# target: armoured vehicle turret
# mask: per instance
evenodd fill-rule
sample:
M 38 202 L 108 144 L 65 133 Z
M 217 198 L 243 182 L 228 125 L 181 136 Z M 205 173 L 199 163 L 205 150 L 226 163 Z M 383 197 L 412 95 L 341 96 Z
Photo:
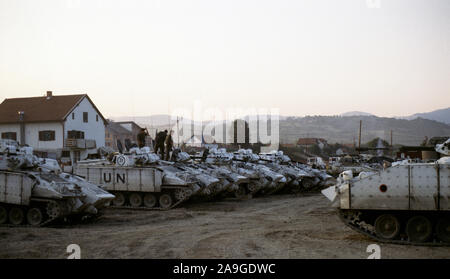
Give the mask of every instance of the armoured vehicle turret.
M 407 162 L 396 164 L 383 170 L 371 173 L 362 173 L 357 177 L 353 177 L 352 171 L 347 171 L 340 174 L 337 184 L 322 191 L 325 196 L 332 201 L 334 206 L 338 207 L 338 213 L 343 222 L 355 230 L 381 242 L 405 244 L 432 245 L 450 245 L 450 154 L 449 149 L 450 139 L 443 144 L 436 146 L 436 151 L 444 156 L 433 163 L 411 163 Z
M 34 156 L 32 148 L 28 147 L 20 147 L 15 141 L 2 139 L 0 143 L 0 224 L 22 225 L 26 223 L 33 226 L 44 225 L 56 220 L 71 217 L 83 217 L 95 214 L 115 197 L 111 194 L 77 176 L 62 172 L 57 162 L 51 159 L 44 159 Z

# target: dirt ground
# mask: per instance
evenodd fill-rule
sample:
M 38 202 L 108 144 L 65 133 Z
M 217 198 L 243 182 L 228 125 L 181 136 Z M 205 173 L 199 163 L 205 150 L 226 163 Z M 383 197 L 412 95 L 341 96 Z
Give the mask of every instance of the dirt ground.
M 300 195 L 278 195 L 242 201 L 235 200 L 201 203 L 188 203 L 179 208 L 168 211 L 143 211 L 107 209 L 99 219 L 91 223 L 66 226 L 39 228 L 20 228 L 0 227 L 0 258 L 67 258 L 66 246 L 73 243 L 81 246 L 81 258 L 358 258 L 363 259 L 369 256 L 365 249 L 375 241 L 355 232 L 341 223 L 333 208 L 329 207 L 328 200 L 319 194 Z M 381 248 L 381 258 L 450 258 L 450 247 L 427 247 L 396 245 L 378 243 Z

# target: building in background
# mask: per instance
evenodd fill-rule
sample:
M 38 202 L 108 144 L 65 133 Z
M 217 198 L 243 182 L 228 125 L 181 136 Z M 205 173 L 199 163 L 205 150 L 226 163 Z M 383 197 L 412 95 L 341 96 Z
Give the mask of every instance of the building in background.
M 308 148 L 313 146 L 314 145 L 323 145 L 327 144 L 327 141 L 325 139 L 321 138 L 299 138 L 297 142 L 297 146 L 300 147 Z
M 132 121 L 122 121 L 116 122 L 111 120 L 107 120 L 108 124 L 106 128 L 105 142 L 105 146 L 109 147 L 116 151 L 120 151 L 117 146 L 117 141 L 120 141 L 123 147 L 125 148 L 126 141 L 128 141 L 132 144 L 137 144 L 137 137 L 142 128 L 141 126 Z M 149 136 L 147 136 L 145 145 L 153 148 L 152 138 L 152 134 L 149 130 Z
M 105 127 L 107 123 L 105 119 L 87 94 L 53 96 L 52 91 L 47 91 L 47 95 L 40 97 L 33 97 L 5 99 L 0 105 L 0 134 L 2 138 L 7 138 L 17 140 L 20 144 L 32 146 L 37 156 L 70 160 L 73 162 L 87 158 L 88 154 L 97 152 L 97 148 L 105 145 Z
M 132 121 L 121 121 L 119 122 L 113 122 L 116 124 L 120 125 L 131 133 L 132 137 L 131 139 L 135 142 L 140 131 L 142 127 L 139 126 L 139 125 Z
M 109 147 L 116 151 L 120 151 L 119 150 L 117 146 L 117 142 L 120 141 L 124 146 L 125 140 L 135 141 L 133 137 L 133 133 L 121 125 L 116 122 L 109 120 L 108 119 L 108 124 L 106 128 L 105 137 L 105 146 Z
M 130 139 L 132 143 L 137 143 L 137 137 L 140 132 L 142 128 L 146 128 L 146 127 L 138 125 L 133 121 L 122 121 L 118 122 L 114 122 L 114 123 L 119 125 L 126 129 L 131 135 Z M 146 140 L 145 145 L 150 147 L 153 148 L 152 139 L 153 138 L 154 138 L 153 134 L 150 129 L 147 128 L 150 135 L 146 137 Z M 121 142 L 124 143 L 124 142 L 125 141 Z

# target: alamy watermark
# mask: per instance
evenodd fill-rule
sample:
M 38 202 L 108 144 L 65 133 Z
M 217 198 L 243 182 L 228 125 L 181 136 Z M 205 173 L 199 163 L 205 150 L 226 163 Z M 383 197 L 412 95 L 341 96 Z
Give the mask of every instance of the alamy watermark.
M 368 259 L 381 259 L 381 247 L 377 244 L 370 244 L 369 246 L 368 244 L 366 251 L 367 253 L 371 253 L 368 257 Z
M 67 246 L 66 251 L 70 255 L 66 258 L 69 259 L 81 259 L 81 249 L 79 245 L 77 244 L 71 244 Z
M 381 8 L 381 0 L 366 0 L 366 4 L 368 8 L 377 8 L 377 9 Z
M 172 138 L 180 144 L 191 142 L 193 139 L 206 144 L 229 144 L 233 143 L 238 144 L 242 144 L 247 143 L 251 144 L 260 143 L 265 145 L 269 145 L 277 149 L 279 145 L 279 109 L 275 108 L 233 107 L 225 109 L 221 109 L 216 107 L 210 107 L 206 108 L 202 106 L 202 102 L 197 100 L 193 104 L 192 108 L 182 107 L 178 107 L 171 111 L 171 115 L 170 126 L 174 133 Z

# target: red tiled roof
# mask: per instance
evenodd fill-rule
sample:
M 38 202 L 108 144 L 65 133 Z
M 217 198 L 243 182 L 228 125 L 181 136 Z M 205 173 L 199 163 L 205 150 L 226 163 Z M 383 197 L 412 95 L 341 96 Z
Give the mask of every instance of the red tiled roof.
M 312 145 L 317 144 L 320 142 L 318 141 L 327 142 L 324 139 L 320 138 L 299 138 L 297 142 L 297 145 Z
M 64 121 L 67 116 L 75 107 L 78 104 L 82 101 L 84 97 L 87 97 L 102 118 L 104 118 L 86 94 L 79 94 L 75 95 L 61 95 L 51 96 L 49 99 L 47 96 L 37 97 L 18 98 L 6 99 L 0 104 L 0 123 L 4 124 L 9 123 L 15 123 L 19 122 L 19 118 L 18 111 L 24 111 L 24 122 L 41 122 Z

